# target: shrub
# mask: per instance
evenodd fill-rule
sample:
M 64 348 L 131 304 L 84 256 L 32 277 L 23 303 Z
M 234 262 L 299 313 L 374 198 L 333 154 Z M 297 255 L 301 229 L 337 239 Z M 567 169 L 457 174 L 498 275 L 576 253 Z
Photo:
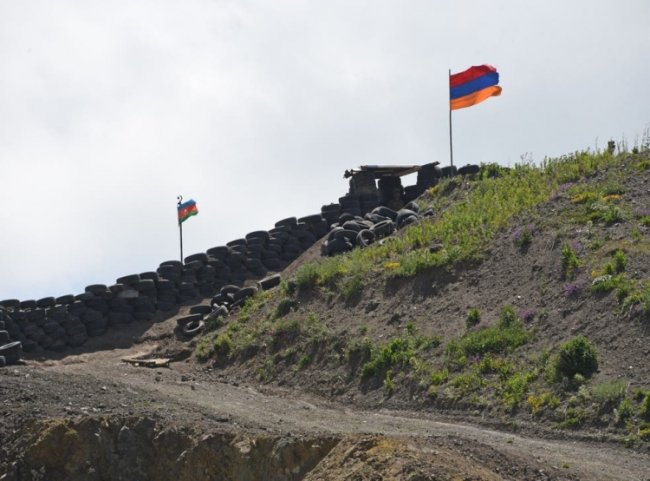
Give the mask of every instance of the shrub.
M 386 373 L 383 383 L 384 386 L 386 390 L 389 394 L 392 394 L 395 390 L 396 386 L 394 381 L 392 377 L 392 370 L 388 370 Z
M 641 417 L 647 420 L 650 420 L 650 390 L 648 390 L 645 394 L 645 395 L 641 404 L 640 411 L 640 413 Z
M 578 375 L 589 377 L 598 369 L 597 350 L 588 339 L 579 335 L 561 345 L 559 352 L 553 362 L 553 369 L 556 379 L 565 378 L 571 379 Z
M 445 369 L 441 371 L 436 371 L 432 373 L 430 377 L 430 381 L 432 385 L 438 386 L 447 382 L 449 378 L 449 370 Z
M 481 318 L 480 313 L 480 311 L 476 308 L 471 308 L 468 312 L 466 320 L 466 328 L 470 328 L 480 323 Z
M 489 353 L 498 353 L 511 351 L 527 343 L 533 335 L 524 328 L 520 320 L 515 315 L 515 321 L 512 321 L 512 325 L 506 325 L 509 321 L 500 320 L 498 325 L 485 328 L 465 334 L 461 339 L 451 341 L 447 346 L 445 351 L 453 364 L 462 365 L 466 362 L 467 356 L 477 356 Z M 509 314 L 505 319 L 510 319 Z
M 361 375 L 362 379 L 370 378 L 384 372 L 388 369 L 394 367 L 403 367 L 411 364 L 419 351 L 435 347 L 439 344 L 439 340 L 436 336 L 430 337 L 419 335 L 405 335 L 407 336 L 395 338 L 388 342 L 380 346 L 372 346 L 370 353 L 370 358 L 362 367 Z
M 614 255 L 613 260 L 614 270 L 618 273 L 622 272 L 627 268 L 628 260 L 625 254 L 622 250 L 617 250 Z
M 296 308 L 298 304 L 295 300 L 288 298 L 283 298 L 278 304 L 273 314 L 273 316 L 275 319 L 283 317 L 287 315 L 291 310 Z
M 562 248 L 561 255 L 561 262 L 562 274 L 565 279 L 573 279 L 576 270 L 580 264 L 578 259 L 576 253 L 569 244 L 565 242 Z
M 231 338 L 228 333 L 221 333 L 215 340 L 213 345 L 214 347 L 214 351 L 217 356 L 222 356 L 227 357 L 232 352 L 233 348 L 233 342 Z
M 633 417 L 634 411 L 634 406 L 632 402 L 629 398 L 625 397 L 621 401 L 618 407 L 615 411 L 615 420 L 616 424 L 621 424 Z
M 534 395 L 532 394 L 528 396 L 527 401 L 532 415 L 536 415 L 540 413 L 544 407 L 548 406 L 549 408 L 554 409 L 558 407 L 560 403 L 559 398 L 555 396 L 548 392 L 544 392 L 538 395 Z
M 505 381 L 501 393 L 501 398 L 503 403 L 507 409 L 512 410 L 516 409 L 520 403 L 520 402 L 524 400 L 528 389 L 528 385 L 535 379 L 535 375 L 531 372 L 517 372 Z
M 502 309 L 499 317 L 498 326 L 502 328 L 506 328 L 511 327 L 517 324 L 519 320 L 519 318 L 513 306 L 511 305 L 505 305 Z
M 621 381 L 612 381 L 593 386 L 591 396 L 596 403 L 598 403 L 600 412 L 610 412 L 616 408 L 625 397 L 626 391 L 626 383 Z
M 534 224 L 530 223 L 529 225 L 523 226 L 518 227 L 513 230 L 510 237 L 514 244 L 522 250 L 527 248 L 531 244 L 533 237 L 536 233 L 536 228 Z

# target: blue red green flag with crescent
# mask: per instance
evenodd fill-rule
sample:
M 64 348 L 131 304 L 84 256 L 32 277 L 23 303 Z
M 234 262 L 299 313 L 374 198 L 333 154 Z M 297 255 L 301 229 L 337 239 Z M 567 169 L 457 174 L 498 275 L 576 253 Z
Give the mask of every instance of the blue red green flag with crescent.
M 502 90 L 499 84 L 499 75 L 495 67 L 488 65 L 481 65 L 479 66 L 473 66 L 462 72 L 450 75 L 450 109 L 454 110 L 469 107 L 477 104 L 492 96 L 499 96 Z
M 178 220 L 179 224 L 181 224 L 190 217 L 198 214 L 198 209 L 195 201 L 191 199 L 186 202 L 178 204 Z

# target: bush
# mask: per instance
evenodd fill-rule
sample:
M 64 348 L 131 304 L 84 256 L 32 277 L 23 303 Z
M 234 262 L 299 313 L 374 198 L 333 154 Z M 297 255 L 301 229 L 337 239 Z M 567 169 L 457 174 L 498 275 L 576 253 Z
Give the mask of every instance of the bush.
M 458 340 L 454 340 L 449 343 L 446 348 L 446 352 L 453 364 L 460 365 L 464 365 L 468 356 L 478 356 L 490 353 L 496 353 L 509 352 L 527 343 L 532 338 L 532 333 L 523 328 L 521 321 L 515 316 L 515 321 L 510 320 L 510 313 L 501 320 L 497 326 L 492 326 L 468 333 Z M 506 325 L 511 321 L 513 325 Z
M 565 242 L 562 249 L 561 254 L 561 260 L 562 274 L 565 279 L 573 279 L 576 270 L 579 266 L 579 261 L 577 257 L 576 253 L 569 244 Z
M 480 313 L 480 311 L 476 308 L 471 308 L 468 312 L 466 320 L 466 328 L 470 328 L 480 323 L 481 318 Z
M 520 320 L 513 306 L 511 305 L 505 305 L 502 309 L 499 319 L 498 326 L 501 328 L 507 328 L 512 327 L 518 324 Z
M 554 359 L 553 363 L 555 379 L 566 378 L 571 379 L 578 375 L 589 377 L 598 370 L 597 350 L 588 339 L 580 335 L 566 342 L 560 347 L 560 351 Z
M 283 317 L 287 315 L 292 309 L 296 309 L 298 305 L 298 302 L 292 299 L 288 298 L 283 298 L 278 304 L 274 312 L 273 316 L 275 319 Z
M 640 416 L 647 420 L 650 420 L 650 390 L 648 390 L 645 395 L 640 408 Z

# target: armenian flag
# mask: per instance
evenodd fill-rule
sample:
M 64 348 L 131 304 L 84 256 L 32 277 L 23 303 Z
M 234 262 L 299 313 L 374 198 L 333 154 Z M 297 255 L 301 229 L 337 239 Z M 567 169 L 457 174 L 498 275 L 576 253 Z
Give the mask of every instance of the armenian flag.
M 488 65 L 482 65 L 478 66 L 473 66 L 462 72 L 450 75 L 450 110 L 454 110 L 469 107 L 477 104 L 492 96 L 500 96 L 502 89 L 498 86 L 499 80 L 499 75 L 495 67 Z
M 178 220 L 179 224 L 181 224 L 190 217 L 198 214 L 198 209 L 194 200 L 191 199 L 186 202 L 178 204 Z

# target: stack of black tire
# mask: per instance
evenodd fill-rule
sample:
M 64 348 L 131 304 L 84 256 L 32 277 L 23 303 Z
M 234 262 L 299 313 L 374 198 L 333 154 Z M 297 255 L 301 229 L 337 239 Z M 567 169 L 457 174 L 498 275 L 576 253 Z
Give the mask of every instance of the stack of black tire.
M 95 284 L 87 286 L 82 294 L 22 301 L 11 299 L 0 301 L 0 352 L 0 363 L 18 362 L 22 353 L 39 349 L 59 351 L 82 345 L 90 337 L 101 336 L 110 328 L 118 329 L 134 322 L 150 322 L 173 314 L 182 305 L 202 299 L 212 298 L 212 310 L 204 315 L 214 314 L 216 309 L 229 310 L 241 304 L 258 290 L 270 288 L 279 283 L 279 277 L 268 273 L 282 269 L 323 237 L 328 237 L 321 247 L 323 255 L 331 255 L 371 244 L 430 213 L 419 213 L 415 202 L 396 212 L 378 205 L 381 192 L 401 187 L 400 178 L 380 179 L 378 191 L 374 187 L 374 179 L 369 178 L 361 182 L 358 178 L 350 193 L 340 198 L 338 203 L 322 206 L 321 213 L 298 218 L 292 217 L 279 221 L 269 231 L 254 231 L 244 237 L 187 257 L 182 262 L 175 260 L 162 262 L 155 271 L 121 277 L 112 285 Z M 410 200 L 438 181 L 446 173 L 454 175 L 456 169 L 440 169 L 434 164 L 428 164 L 419 169 L 417 186 L 407 187 L 402 193 Z M 478 166 L 466 166 L 458 170 L 459 175 L 478 172 Z M 246 281 L 258 280 L 257 287 L 242 287 Z M 157 311 L 165 314 L 156 317 Z
M 337 223 L 333 223 L 326 239 L 321 245 L 321 255 L 330 256 L 349 251 L 356 247 L 366 247 L 390 235 L 397 230 L 418 221 L 423 217 L 430 216 L 434 213 L 430 210 L 420 214 L 419 207 L 416 202 L 411 202 L 397 212 L 385 206 L 379 206 L 369 213 L 362 217 L 342 213 Z
M 22 355 L 22 343 L 15 338 L 19 332 L 12 318 L 9 314 L 7 307 L 14 304 L 18 300 L 7 300 L 0 303 L 0 368 L 7 365 L 18 364 Z

